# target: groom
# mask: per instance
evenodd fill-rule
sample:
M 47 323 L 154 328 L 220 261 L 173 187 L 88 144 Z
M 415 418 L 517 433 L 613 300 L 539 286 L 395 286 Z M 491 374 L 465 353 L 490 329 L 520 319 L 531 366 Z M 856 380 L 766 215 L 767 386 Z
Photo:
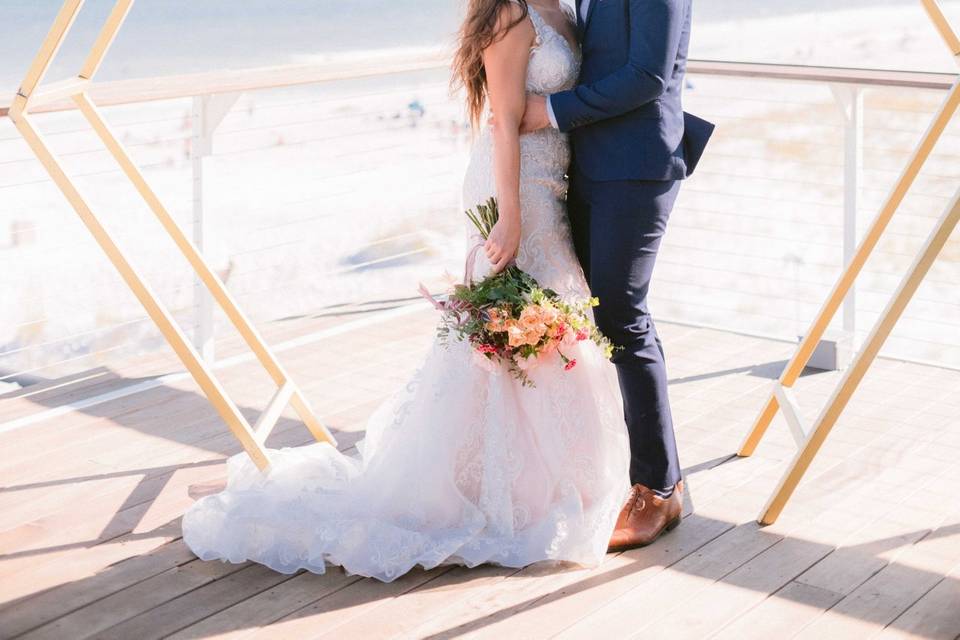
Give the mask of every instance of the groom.
M 631 493 L 621 513 L 609 547 L 612 551 L 647 545 L 680 523 L 683 487 L 670 409 L 663 351 L 646 300 L 657 252 L 682 179 L 692 174 L 714 126 L 683 112 L 681 102 L 691 23 L 691 0 L 576 0 L 583 61 L 578 87 L 546 97 L 529 95 L 521 131 L 528 132 L 551 126 L 571 134 L 573 157 L 568 198 L 569 213 L 577 254 L 594 295 L 601 300 L 596 312 L 597 326 L 621 349 L 615 354 L 631 448 Z

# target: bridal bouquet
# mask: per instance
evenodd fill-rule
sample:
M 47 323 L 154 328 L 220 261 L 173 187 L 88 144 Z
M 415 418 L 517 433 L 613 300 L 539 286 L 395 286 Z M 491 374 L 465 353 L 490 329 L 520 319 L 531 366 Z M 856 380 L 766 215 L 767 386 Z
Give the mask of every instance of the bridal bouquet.
M 607 358 L 611 357 L 614 348 L 589 319 L 588 310 L 598 304 L 597 298 L 575 301 L 564 300 L 556 292 L 540 286 L 533 277 L 512 264 L 499 274 L 491 275 L 477 283 L 472 282 L 471 267 L 479 245 L 470 253 L 464 284 L 456 284 L 445 301 L 435 300 L 421 285 L 421 291 L 442 314 L 439 330 L 440 339 L 446 340 L 452 335 L 471 344 L 478 363 L 488 368 L 503 365 L 526 386 L 534 386 L 527 373 L 532 368 L 555 354 L 559 356 L 558 364 L 568 371 L 578 365 L 572 349 L 579 342 L 590 340 L 600 347 Z M 486 241 L 498 218 L 497 201 L 493 198 L 466 213 Z

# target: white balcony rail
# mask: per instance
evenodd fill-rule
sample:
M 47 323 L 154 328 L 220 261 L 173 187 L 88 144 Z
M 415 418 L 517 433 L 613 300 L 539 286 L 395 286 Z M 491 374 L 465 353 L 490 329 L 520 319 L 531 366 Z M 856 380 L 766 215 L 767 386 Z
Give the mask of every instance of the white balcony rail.
M 458 268 L 459 180 L 470 144 L 457 103 L 446 92 L 446 58 L 440 54 L 387 58 L 105 83 L 92 87 L 91 94 L 113 120 L 198 245 L 229 275 L 228 285 L 257 320 L 266 320 L 319 310 L 325 303 L 365 300 L 407 297 L 417 279 Z M 952 76 L 939 74 L 691 61 L 686 107 L 720 125 L 699 172 L 684 188 L 667 235 L 653 291 L 655 314 L 667 319 L 794 339 L 804 328 L 857 243 L 857 229 L 872 216 Z M 86 240 L 4 118 L 0 105 L 0 222 L 10 225 L 6 252 L 0 237 L 0 297 L 0 383 L 50 377 L 161 344 L 133 304 L 117 316 L 108 308 L 116 298 L 102 291 L 117 286 L 95 252 L 75 252 Z M 100 206 L 116 209 L 107 216 L 141 252 L 147 275 L 162 281 L 158 289 L 192 330 L 197 347 L 212 361 L 215 316 L 204 287 L 193 287 L 184 270 L 168 264 L 111 182 L 112 172 L 98 168 L 100 153 L 71 118 L 71 103 L 51 102 L 40 122 L 84 185 L 102 195 Z M 960 177 L 956 132 L 950 130 L 891 229 L 891 236 L 868 266 L 865 283 L 848 298 L 837 331 L 852 335 L 869 326 Z M 960 367 L 960 251 L 953 246 L 926 285 L 887 350 L 888 355 Z M 394 276 L 376 279 L 370 272 L 388 265 Z M 45 220 L 32 212 L 60 212 Z M 314 240 L 329 235 L 332 247 Z M 368 233 L 357 229 L 361 214 Z M 333 247 L 338 260 L 323 257 Z

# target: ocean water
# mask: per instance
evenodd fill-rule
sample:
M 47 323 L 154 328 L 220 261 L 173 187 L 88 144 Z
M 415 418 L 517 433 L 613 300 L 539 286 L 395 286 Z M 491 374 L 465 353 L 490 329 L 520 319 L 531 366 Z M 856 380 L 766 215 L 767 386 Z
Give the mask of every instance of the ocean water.
M 464 0 L 191 0 L 140 0 L 134 7 L 103 68 L 100 80 L 291 63 L 324 53 L 405 47 L 433 47 L 452 44 Z M 0 4 L 0 91 L 15 88 L 61 4 L 60 0 L 3 0 Z M 701 23 L 862 8 L 868 20 L 870 7 L 920 5 L 916 0 L 759 0 L 695 0 L 695 21 Z M 51 73 L 51 77 L 72 76 L 96 35 L 97 29 L 113 4 L 112 0 L 88 0 Z M 752 57 L 745 49 L 743 58 Z

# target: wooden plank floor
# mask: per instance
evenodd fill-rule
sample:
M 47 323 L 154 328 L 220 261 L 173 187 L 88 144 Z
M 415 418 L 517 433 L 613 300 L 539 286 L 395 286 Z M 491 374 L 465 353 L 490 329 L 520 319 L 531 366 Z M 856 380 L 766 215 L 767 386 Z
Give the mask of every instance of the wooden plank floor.
M 416 638 L 816 638 L 960 638 L 960 372 L 886 360 L 878 362 L 778 524 L 761 529 L 753 520 L 794 449 L 785 424 L 778 419 L 756 456 L 742 460 L 731 455 L 792 349 L 790 344 L 699 328 L 661 323 L 671 376 L 671 393 L 688 490 L 685 524 L 650 547 L 609 556 L 598 569 L 530 567 L 519 571 L 492 566 L 415 571 L 388 585 L 342 573 L 281 575 L 254 564 L 205 563 L 195 559 L 180 539 L 180 515 L 196 497 L 221 486 L 224 458 L 240 449 L 189 379 L 173 377 L 163 385 L 126 395 L 124 389 L 178 369 L 168 354 L 64 380 L 52 380 L 0 399 L 0 638 Z M 365 418 L 415 369 L 430 340 L 435 316 L 425 309 L 382 316 L 360 314 L 279 322 L 262 329 L 347 450 L 361 437 Z M 249 417 L 254 417 L 272 393 L 264 375 L 251 362 L 239 361 L 218 371 Z M 811 418 L 836 381 L 835 373 L 810 373 L 797 385 L 800 401 Z M 310 436 L 291 414 L 286 414 L 268 444 L 275 447 L 307 443 Z M 238 352 L 237 344 L 225 339 L 219 351 L 227 357 Z M 118 394 L 107 402 L 88 403 L 104 392 Z M 4 424 L 33 422 L 5 432 Z

